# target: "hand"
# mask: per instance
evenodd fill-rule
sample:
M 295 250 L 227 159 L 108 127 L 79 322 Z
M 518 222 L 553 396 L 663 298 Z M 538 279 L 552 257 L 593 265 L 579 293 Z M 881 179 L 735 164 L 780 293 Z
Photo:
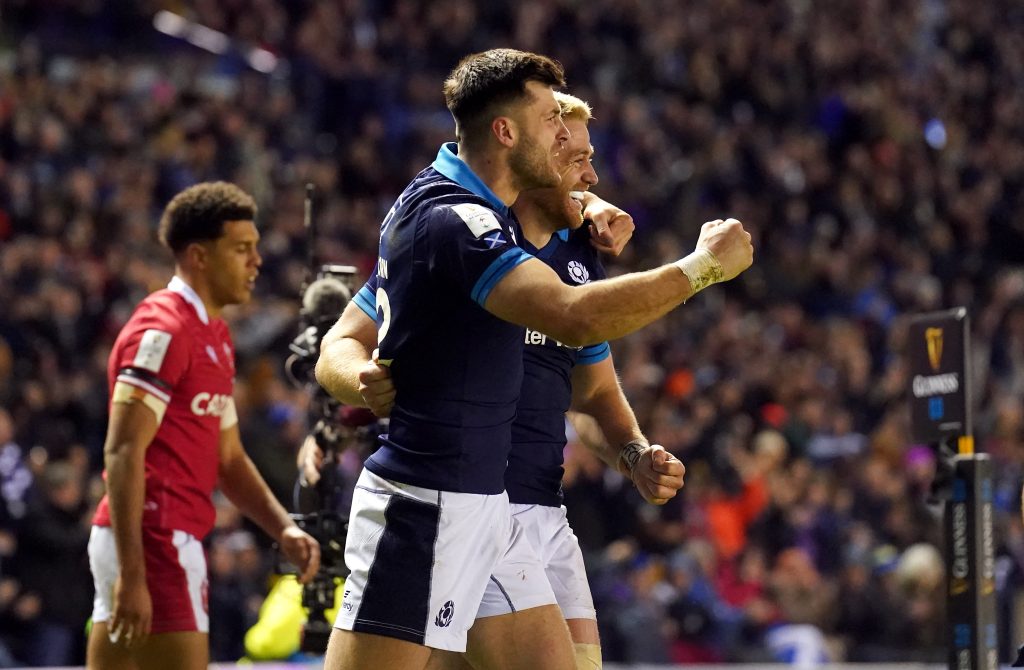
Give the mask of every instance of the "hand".
M 583 216 L 592 222 L 590 229 L 592 245 L 600 251 L 613 256 L 618 256 L 632 237 L 635 227 L 632 217 L 626 212 L 591 193 L 587 192 L 584 197 L 584 205 Z
M 684 464 L 659 445 L 651 445 L 641 455 L 630 475 L 633 482 L 642 497 L 649 503 L 657 505 L 664 505 L 683 487 L 685 470 Z
M 751 266 L 753 259 L 753 250 L 750 233 L 746 231 L 738 220 L 730 218 L 724 221 L 718 220 L 707 222 L 702 226 L 700 235 L 696 245 L 697 249 L 706 248 L 715 256 L 721 265 L 724 275 L 721 281 L 726 281 L 732 279 Z
M 323 452 L 317 444 L 314 436 L 308 435 L 300 448 L 297 459 L 303 479 L 310 485 L 314 485 L 320 480 L 320 468 L 322 467 L 324 456 Z
M 360 371 L 358 375 L 360 384 L 359 389 L 364 401 L 377 417 L 385 417 L 389 415 L 394 403 L 396 392 L 391 377 L 389 368 L 378 363 L 378 351 L 374 350 L 372 359 Z
M 112 616 L 108 624 L 108 633 L 111 643 L 129 648 L 141 645 L 150 633 L 152 618 L 152 601 L 144 576 L 126 577 L 123 572 L 115 581 Z
M 278 544 L 285 557 L 301 571 L 298 582 L 304 584 L 313 578 L 319 569 L 320 561 L 320 547 L 318 542 L 311 536 L 293 524 L 286 527 L 278 540 Z

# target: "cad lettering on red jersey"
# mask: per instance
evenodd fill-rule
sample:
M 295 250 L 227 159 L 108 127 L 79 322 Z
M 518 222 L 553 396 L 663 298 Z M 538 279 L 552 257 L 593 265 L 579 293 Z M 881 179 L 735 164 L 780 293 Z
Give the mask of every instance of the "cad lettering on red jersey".
M 192 412 L 198 416 L 207 416 L 222 417 L 225 413 L 229 411 L 233 403 L 233 399 L 231 395 L 217 394 L 213 394 L 206 392 L 199 392 L 192 400 L 190 405 Z
M 145 464 L 146 498 L 142 525 L 180 530 L 202 539 L 213 526 L 214 512 L 211 497 L 217 481 L 220 432 L 237 422 L 232 396 L 234 375 L 234 350 L 228 327 L 222 319 L 210 319 L 200 299 L 182 280 L 175 278 L 167 289 L 152 294 L 140 304 L 118 336 L 109 359 L 108 381 L 112 397 L 115 385 L 127 384 L 162 401 L 166 407 L 156 435 L 146 451 Z M 95 525 L 110 526 L 108 501 L 104 496 L 93 520 Z

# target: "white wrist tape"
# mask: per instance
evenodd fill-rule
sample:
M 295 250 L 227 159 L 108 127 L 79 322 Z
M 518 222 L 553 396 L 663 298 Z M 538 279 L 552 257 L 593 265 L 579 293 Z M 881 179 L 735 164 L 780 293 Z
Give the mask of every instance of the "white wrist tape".
M 689 280 L 693 294 L 697 293 L 708 286 L 723 280 L 725 275 L 722 265 L 712 252 L 706 248 L 700 248 L 674 263 Z
M 644 451 L 650 448 L 646 442 L 638 439 L 625 444 L 620 451 L 619 458 L 625 465 L 628 470 L 631 474 Z

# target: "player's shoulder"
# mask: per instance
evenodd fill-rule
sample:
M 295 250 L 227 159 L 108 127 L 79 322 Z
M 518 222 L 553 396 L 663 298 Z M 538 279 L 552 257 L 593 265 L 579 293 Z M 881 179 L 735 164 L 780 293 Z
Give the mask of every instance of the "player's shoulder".
M 182 297 L 173 291 L 166 289 L 162 289 L 149 295 L 138 305 L 123 330 L 130 332 L 134 331 L 159 330 L 174 336 L 188 336 L 191 331 L 189 325 L 191 320 L 188 310 L 193 309 Z
M 503 214 L 496 211 L 485 199 L 464 191 L 460 192 L 453 191 L 432 199 L 424 213 L 424 220 L 431 229 L 452 232 L 467 229 L 473 237 L 478 238 L 493 231 L 498 231 L 511 224 Z

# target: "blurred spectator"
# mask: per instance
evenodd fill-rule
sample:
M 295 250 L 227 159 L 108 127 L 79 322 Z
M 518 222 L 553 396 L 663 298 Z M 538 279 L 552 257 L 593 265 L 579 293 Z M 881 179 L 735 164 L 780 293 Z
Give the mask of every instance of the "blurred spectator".
M 701 222 L 732 214 L 753 231 L 758 262 L 741 280 L 702 295 L 645 330 L 613 344 L 624 386 L 646 433 L 685 461 L 689 473 L 683 494 L 662 509 L 639 505 L 634 491 L 572 443 L 566 450 L 565 501 L 592 570 L 607 661 L 637 657 L 625 630 L 651 637 L 650 658 L 690 653 L 729 658 L 723 639 L 741 639 L 736 656 L 764 661 L 777 624 L 806 625 L 789 641 L 853 661 L 933 656 L 935 608 L 925 587 L 900 575 L 898 557 L 940 537 L 936 516 L 923 502 L 936 466 L 929 448 L 911 441 L 907 408 L 906 314 L 959 304 L 970 308 L 978 445 L 993 455 L 1001 603 L 1020 593 L 1024 570 L 1020 496 L 1024 467 L 1024 143 L 1019 129 L 1024 113 L 1024 10 L 1013 0 L 876 2 L 692 2 L 617 0 L 529 2 L 284 2 L 277 0 L 51 3 L 5 2 L 0 45 L 0 309 L 0 558 L 29 490 L 32 467 L 84 445 L 93 475 L 99 471 L 106 414 L 104 367 L 110 342 L 136 303 L 170 277 L 170 260 L 154 242 L 156 214 L 173 193 L 201 178 L 233 179 L 259 198 L 263 261 L 257 304 L 236 312 L 241 426 L 277 496 L 287 496 L 306 410 L 302 394 L 288 391 L 280 373 L 305 267 L 302 184 L 316 184 L 317 259 L 373 267 L 380 219 L 400 189 L 454 132 L 439 87 L 449 68 L 466 53 L 501 44 L 545 51 L 565 63 L 572 90 L 596 108 L 591 128 L 604 196 L 634 214 L 638 233 L 622 257 L 608 262 L 611 274 L 650 267 L 688 252 Z M 224 54 L 209 54 L 151 29 L 154 12 L 166 6 L 235 40 Z M 0 617 L 12 622 L 33 619 L 39 600 L 14 585 L 2 561 Z M 276 59 L 270 73 L 252 68 L 244 55 L 256 45 Z M 240 583 L 241 569 L 234 557 L 223 570 L 224 583 Z M 808 608 L 795 601 L 809 584 L 818 584 Z M 225 658 L 238 651 L 229 632 L 223 639 Z M 608 557 L 629 545 L 631 559 Z
M 82 473 L 69 462 L 51 461 L 46 466 L 41 477 L 39 497 L 30 504 L 19 538 L 17 570 L 25 595 L 39 599 L 38 613 L 32 618 L 26 632 L 26 644 L 23 654 L 27 663 L 37 666 L 65 666 L 74 664 L 84 653 L 83 623 L 91 614 L 92 592 L 87 553 L 90 528 L 90 511 L 83 494 Z

